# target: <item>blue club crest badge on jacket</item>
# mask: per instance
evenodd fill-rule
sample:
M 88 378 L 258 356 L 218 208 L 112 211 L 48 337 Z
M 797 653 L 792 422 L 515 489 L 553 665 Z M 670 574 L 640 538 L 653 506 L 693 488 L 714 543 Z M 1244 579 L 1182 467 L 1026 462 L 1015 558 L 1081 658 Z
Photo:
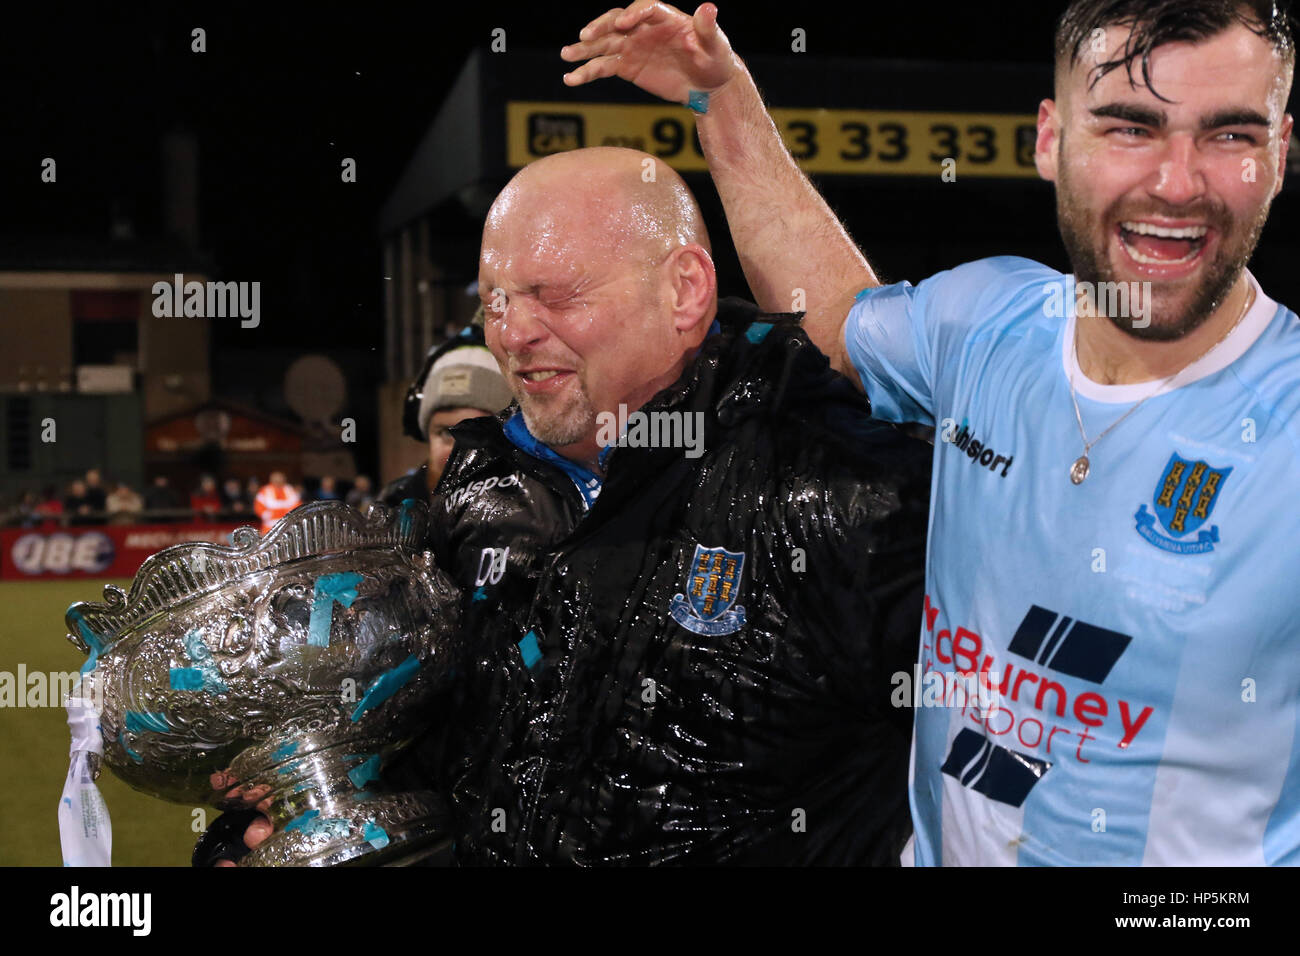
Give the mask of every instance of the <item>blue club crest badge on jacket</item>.
M 1233 468 L 1213 468 L 1204 461 L 1184 459 L 1174 451 L 1157 483 L 1153 495 L 1153 515 L 1143 503 L 1135 515 L 1137 532 L 1150 543 L 1164 550 L 1179 554 L 1197 554 L 1209 552 L 1220 539 L 1218 525 L 1213 525 L 1207 530 L 1200 530 L 1196 540 L 1175 540 L 1199 530 L 1210 516 L 1223 485 Z M 1160 533 L 1161 528 L 1174 537 L 1168 537 Z
M 725 635 L 739 630 L 745 624 L 745 610 L 743 606 L 736 606 L 745 557 L 744 552 L 732 552 L 722 548 L 707 548 L 698 544 L 688 569 L 686 592 L 676 594 L 671 601 L 670 615 L 682 626 L 695 633 L 705 635 Z

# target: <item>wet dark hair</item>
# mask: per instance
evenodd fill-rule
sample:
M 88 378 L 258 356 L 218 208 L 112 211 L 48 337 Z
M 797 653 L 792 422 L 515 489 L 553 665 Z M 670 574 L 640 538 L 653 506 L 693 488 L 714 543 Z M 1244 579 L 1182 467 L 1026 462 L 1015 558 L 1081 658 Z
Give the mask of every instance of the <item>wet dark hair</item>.
M 1112 0 L 1074 0 L 1058 21 L 1055 38 L 1056 63 L 1072 67 L 1078 63 L 1084 46 L 1096 30 L 1112 26 L 1129 26 L 1131 31 L 1124 48 L 1116 58 L 1101 63 L 1093 70 L 1089 90 L 1110 72 L 1122 66 L 1126 69 L 1131 85 L 1135 86 L 1134 65 L 1140 61 L 1142 82 L 1160 99 L 1164 99 L 1150 84 L 1150 56 L 1157 47 L 1173 42 L 1202 42 L 1237 24 L 1243 25 L 1272 44 L 1287 65 L 1295 63 L 1295 49 L 1292 29 L 1293 19 L 1284 0 Z

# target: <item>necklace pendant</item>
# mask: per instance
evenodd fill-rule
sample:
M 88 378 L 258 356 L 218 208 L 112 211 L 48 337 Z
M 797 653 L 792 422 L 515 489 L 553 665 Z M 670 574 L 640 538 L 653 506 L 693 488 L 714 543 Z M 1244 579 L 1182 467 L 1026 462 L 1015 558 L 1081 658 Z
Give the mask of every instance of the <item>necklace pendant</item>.
M 1070 472 L 1070 478 L 1073 484 L 1078 485 L 1082 483 L 1088 476 L 1090 469 L 1090 463 L 1087 455 L 1083 455 L 1076 460 L 1071 467 Z

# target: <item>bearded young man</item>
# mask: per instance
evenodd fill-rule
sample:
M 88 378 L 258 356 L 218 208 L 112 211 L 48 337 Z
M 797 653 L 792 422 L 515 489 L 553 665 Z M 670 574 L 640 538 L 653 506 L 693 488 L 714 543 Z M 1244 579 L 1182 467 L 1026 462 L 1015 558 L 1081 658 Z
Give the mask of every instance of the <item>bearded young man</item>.
M 1059 225 L 1077 282 L 1029 259 L 997 258 L 970 263 L 920 282 L 884 286 L 787 152 L 744 65 L 732 52 L 710 3 L 690 16 L 644 1 L 594 20 L 561 55 L 586 62 L 565 79 L 573 85 L 616 74 L 657 95 L 704 109 L 697 128 L 758 304 L 782 302 L 796 286 L 807 291 L 806 331 L 837 368 L 866 391 L 879 418 L 939 425 L 919 666 L 944 689 L 954 677 L 975 676 L 994 706 L 918 708 L 913 738 L 911 796 L 915 841 L 904 861 L 925 864 L 1275 864 L 1300 862 L 1300 658 L 1292 567 L 1300 525 L 1294 504 L 1300 473 L 1300 319 L 1268 297 L 1246 267 L 1281 184 L 1293 118 L 1285 113 L 1295 60 L 1289 20 L 1273 3 L 1218 0 L 1076 0 L 1058 22 L 1054 97 L 1040 106 L 1036 164 L 1057 189 Z M 1139 289 L 1141 308 L 1107 309 L 1097 290 Z M 1078 297 L 1077 314 L 1057 311 L 1063 289 Z

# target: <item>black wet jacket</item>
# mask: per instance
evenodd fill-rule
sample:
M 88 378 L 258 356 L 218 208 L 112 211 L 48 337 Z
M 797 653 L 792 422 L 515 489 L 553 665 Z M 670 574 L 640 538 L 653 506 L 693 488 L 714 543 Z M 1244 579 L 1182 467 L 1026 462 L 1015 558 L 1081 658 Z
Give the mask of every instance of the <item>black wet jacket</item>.
M 410 499 L 428 503 L 430 494 L 428 483 L 428 461 L 385 485 L 375 500 L 393 507 L 399 507 L 404 500 Z
M 726 299 L 720 306 L 721 333 L 710 337 L 678 383 L 657 395 L 642 411 L 703 414 L 704 454 L 690 459 L 682 448 L 618 447 L 607 457 L 604 487 L 589 512 L 568 475 L 510 443 L 502 424 L 515 409 L 455 427 L 456 448 L 432 500 L 434 555 L 466 591 L 466 620 L 454 691 L 434 730 L 406 760 L 452 799 L 461 863 L 895 863 L 909 830 L 906 786 L 911 710 L 891 707 L 891 675 L 913 669 L 919 632 L 930 457 L 927 445 L 869 417 L 866 400 L 831 368 L 790 316 L 762 315 L 747 303 Z

